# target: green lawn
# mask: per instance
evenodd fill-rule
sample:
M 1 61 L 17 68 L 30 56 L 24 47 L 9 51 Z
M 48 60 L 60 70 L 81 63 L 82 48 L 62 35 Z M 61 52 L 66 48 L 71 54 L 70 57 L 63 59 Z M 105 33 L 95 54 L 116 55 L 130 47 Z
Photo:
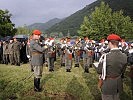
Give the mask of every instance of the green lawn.
M 97 87 L 98 76 L 94 68 L 90 68 L 90 73 L 84 73 L 83 68 L 80 66 L 79 68 L 75 68 L 73 67 L 70 73 L 65 72 L 65 67 L 60 67 L 59 60 L 57 59 L 59 61 L 55 62 L 55 71 L 53 72 L 48 72 L 48 68 L 44 66 L 43 76 L 41 80 L 42 92 L 34 92 L 33 87 L 33 76 L 28 79 L 27 78 L 24 82 L 23 80 L 31 74 L 32 74 L 30 71 L 29 64 L 24 64 L 19 67 L 17 66 L 6 65 L 0 64 L 0 100 L 12 100 L 16 99 L 29 100 L 101 100 L 101 95 L 99 90 Z M 122 95 L 122 100 L 132 100 L 130 86 L 130 80 L 127 75 L 126 77 L 124 80 L 124 92 Z M 127 74 L 128 73 L 128 69 L 126 73 Z

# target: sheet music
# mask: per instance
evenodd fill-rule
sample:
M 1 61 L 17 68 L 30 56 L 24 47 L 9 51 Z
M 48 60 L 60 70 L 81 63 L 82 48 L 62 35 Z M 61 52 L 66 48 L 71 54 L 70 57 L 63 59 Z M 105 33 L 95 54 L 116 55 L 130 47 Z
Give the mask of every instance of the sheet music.
M 96 63 L 93 63 L 96 68 L 98 68 L 99 62 L 94 62 Z

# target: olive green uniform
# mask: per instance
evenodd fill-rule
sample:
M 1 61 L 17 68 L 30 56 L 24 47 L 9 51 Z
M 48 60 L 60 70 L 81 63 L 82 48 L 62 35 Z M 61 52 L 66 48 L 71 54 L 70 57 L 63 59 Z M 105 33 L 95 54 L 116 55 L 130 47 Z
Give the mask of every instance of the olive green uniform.
M 8 64 L 8 56 L 9 52 L 8 47 L 8 42 L 4 42 L 3 45 L 3 60 L 4 64 Z
M 9 51 L 9 59 L 12 66 L 14 63 L 13 50 L 13 43 L 9 43 L 8 47 Z
M 19 66 L 20 66 L 20 55 L 21 43 L 17 41 L 16 40 L 13 44 L 12 49 L 13 47 L 13 54 L 15 62 L 16 65 Z

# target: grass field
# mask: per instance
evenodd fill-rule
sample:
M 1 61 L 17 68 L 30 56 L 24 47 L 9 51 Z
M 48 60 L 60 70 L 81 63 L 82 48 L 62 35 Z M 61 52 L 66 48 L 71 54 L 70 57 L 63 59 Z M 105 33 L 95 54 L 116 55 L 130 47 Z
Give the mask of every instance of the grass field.
M 101 95 L 100 91 L 97 87 L 98 76 L 94 68 L 90 68 L 90 73 L 84 73 L 83 68 L 80 66 L 79 68 L 75 68 L 73 67 L 70 73 L 65 72 L 65 67 L 60 67 L 60 64 L 58 58 L 56 63 L 55 61 L 55 71 L 53 72 L 48 72 L 48 68 L 44 66 L 43 76 L 42 77 L 41 82 L 42 92 L 34 92 L 33 87 L 33 80 L 34 76 L 33 75 L 28 79 L 25 80 L 25 77 L 27 77 L 32 74 L 30 71 L 29 64 L 24 64 L 18 67 L 19 66 L 16 66 L 0 64 L 0 100 L 13 100 L 17 99 L 28 100 L 101 100 Z M 121 95 L 122 99 L 120 100 L 133 100 L 133 99 L 131 96 L 131 87 L 130 80 L 127 75 L 125 79 L 124 77 L 124 93 Z M 126 74 L 128 74 L 128 70 L 127 69 Z

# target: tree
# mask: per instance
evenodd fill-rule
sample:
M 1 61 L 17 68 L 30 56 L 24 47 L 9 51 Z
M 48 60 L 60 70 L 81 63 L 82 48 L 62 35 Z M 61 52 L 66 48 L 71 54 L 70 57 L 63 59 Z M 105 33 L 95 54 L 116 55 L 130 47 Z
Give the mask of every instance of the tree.
M 91 28 L 90 25 L 89 20 L 87 16 L 85 16 L 84 19 L 83 23 L 80 27 L 80 30 L 78 32 L 80 36 L 84 36 L 88 35 L 89 29 Z
M 112 18 L 111 29 L 114 33 L 116 33 L 121 36 L 126 37 L 128 39 L 132 37 L 133 36 L 132 32 L 133 34 L 133 22 L 132 22 L 130 17 L 128 16 L 123 16 L 123 12 L 121 11 L 117 12 L 115 12 L 112 14 Z
M 62 38 L 63 37 L 63 33 L 61 32 L 59 32 L 58 35 L 59 38 Z
M 28 35 L 32 33 L 32 30 L 28 29 L 29 28 L 25 25 L 21 27 L 18 27 L 17 29 L 17 33 L 15 34 L 23 34 Z
M 110 33 L 114 33 L 127 38 L 132 35 L 133 31 L 133 23 L 130 18 L 131 17 L 125 16 L 127 17 L 123 16 L 123 12 L 122 11 L 112 12 L 112 9 L 108 6 L 110 5 L 103 3 L 105 2 L 101 2 L 100 6 L 99 7 L 95 7 L 95 11 L 93 11 L 89 17 L 85 17 L 83 23 L 80 28 L 79 33 L 82 36 L 87 35 L 85 36 L 89 36 L 92 39 L 99 40 L 103 38 L 106 38 Z
M 15 24 L 12 23 L 10 19 L 12 15 L 13 14 L 10 14 L 8 10 L 3 11 L 3 10 L 0 9 L 0 34 L 2 37 L 10 35 L 13 36 L 14 35 L 16 31 Z

